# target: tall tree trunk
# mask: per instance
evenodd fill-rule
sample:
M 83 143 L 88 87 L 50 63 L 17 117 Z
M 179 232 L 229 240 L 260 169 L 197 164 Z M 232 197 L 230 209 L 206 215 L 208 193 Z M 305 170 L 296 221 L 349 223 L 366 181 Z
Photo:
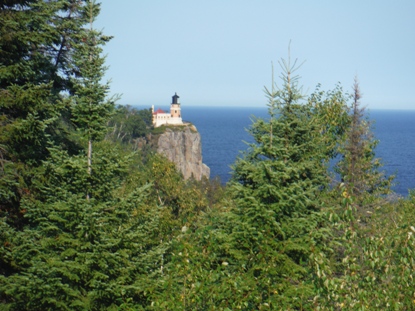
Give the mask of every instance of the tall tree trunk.
M 88 140 L 88 149 L 87 160 L 88 166 L 87 171 L 88 169 L 88 175 L 90 175 L 91 177 L 92 171 L 92 139 Z M 87 200 L 91 199 L 90 198 L 89 189 L 87 192 Z

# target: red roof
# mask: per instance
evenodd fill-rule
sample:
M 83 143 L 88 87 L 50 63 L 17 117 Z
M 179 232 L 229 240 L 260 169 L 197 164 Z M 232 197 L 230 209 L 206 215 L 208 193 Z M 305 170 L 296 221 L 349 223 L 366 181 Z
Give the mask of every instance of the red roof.
M 161 109 L 159 108 L 158 110 L 153 113 L 154 114 L 159 114 L 164 113 L 162 114 L 167 113 L 165 112 Z

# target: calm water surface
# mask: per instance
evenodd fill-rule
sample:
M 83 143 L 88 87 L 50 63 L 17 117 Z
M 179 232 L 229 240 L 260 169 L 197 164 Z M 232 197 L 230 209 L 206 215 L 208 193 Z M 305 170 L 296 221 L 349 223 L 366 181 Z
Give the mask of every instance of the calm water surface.
M 248 148 L 245 142 L 252 142 L 251 138 L 245 129 L 249 127 L 253 116 L 262 117 L 267 117 L 267 108 L 203 107 L 182 107 L 183 120 L 191 121 L 198 129 L 202 138 L 202 146 L 203 160 L 211 169 L 211 177 L 219 176 L 222 182 L 226 182 L 230 179 L 231 166 L 240 153 Z M 369 118 L 375 121 L 373 131 L 376 138 L 380 141 L 376 151 L 376 156 L 382 159 L 386 173 L 396 175 L 394 190 L 400 195 L 408 195 L 408 189 L 415 189 L 415 160 L 413 156 L 415 152 L 414 136 L 415 130 L 415 111 L 405 111 L 371 110 Z

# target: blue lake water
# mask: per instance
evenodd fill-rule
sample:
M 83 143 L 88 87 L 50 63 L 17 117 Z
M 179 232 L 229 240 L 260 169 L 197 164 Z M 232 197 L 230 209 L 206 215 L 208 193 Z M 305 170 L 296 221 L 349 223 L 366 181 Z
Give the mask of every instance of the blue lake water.
M 240 152 L 248 149 L 244 141 L 253 142 L 246 130 L 252 122 L 252 116 L 267 117 L 267 108 L 205 107 L 182 107 L 183 119 L 192 122 L 196 126 L 202 137 L 202 145 L 203 161 L 211 168 L 211 178 L 219 176 L 222 182 L 226 182 L 230 179 L 231 166 Z M 415 146 L 413 142 L 415 133 L 415 111 L 372 110 L 369 114 L 370 119 L 374 121 L 373 132 L 376 138 L 380 141 L 375 155 L 383 160 L 385 173 L 396 175 L 395 183 L 393 190 L 397 193 L 404 196 L 408 194 L 408 189 L 415 189 Z

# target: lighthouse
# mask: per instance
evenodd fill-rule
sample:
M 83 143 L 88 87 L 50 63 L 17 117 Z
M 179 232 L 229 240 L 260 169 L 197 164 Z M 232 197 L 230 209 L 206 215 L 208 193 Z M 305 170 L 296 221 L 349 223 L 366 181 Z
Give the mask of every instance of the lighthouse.
M 179 99 L 181 97 L 179 97 L 176 92 L 175 94 L 172 98 L 171 109 L 170 107 L 171 117 L 174 118 L 180 118 L 181 120 L 181 109 Z
M 179 97 L 176 92 L 172 97 L 172 102 L 170 106 L 170 114 L 160 109 L 156 111 L 154 111 L 154 106 L 152 106 L 153 124 L 156 128 L 162 125 L 182 125 L 183 123 L 181 115 L 181 108 L 179 100 L 180 97 Z

